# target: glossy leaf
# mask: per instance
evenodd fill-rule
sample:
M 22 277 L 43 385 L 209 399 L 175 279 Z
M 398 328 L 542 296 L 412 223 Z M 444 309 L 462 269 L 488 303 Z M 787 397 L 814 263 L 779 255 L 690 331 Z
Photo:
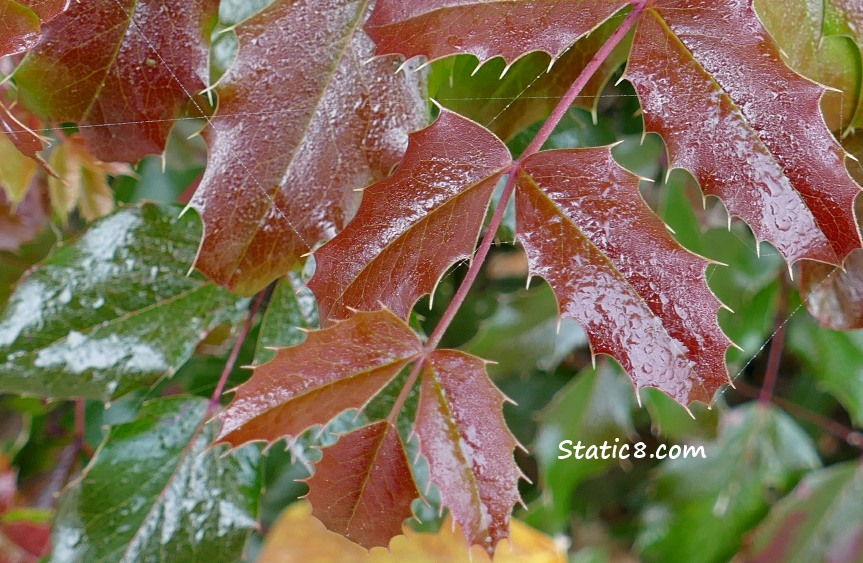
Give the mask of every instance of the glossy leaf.
M 562 51 L 629 3 L 625 0 L 610 0 L 599 2 L 588 0 L 545 0 L 527 3 L 508 1 L 458 0 L 419 0 L 408 2 L 397 0 L 379 0 L 365 28 L 375 42 L 378 54 L 398 53 L 410 58 L 420 55 L 432 60 L 459 53 L 475 54 L 481 63 L 498 55 L 510 63 L 530 51 L 544 51 L 556 58 Z
M 328 329 L 309 333 L 305 341 L 297 346 L 279 349 L 271 361 L 256 367 L 249 381 L 237 388 L 235 398 L 220 416 L 224 423 L 218 440 L 228 442 L 235 446 L 254 440 L 274 441 L 286 436 L 296 438 L 305 430 L 316 425 L 323 425 L 345 410 L 362 407 L 409 363 L 421 354 L 421 344 L 409 327 L 387 310 L 358 314 Z
M 314 509 L 313 514 L 330 529 L 365 547 L 387 546 L 392 537 L 399 535 L 404 521 L 412 516 L 411 503 L 421 495 L 417 488 L 403 447 L 396 428 L 386 421 L 381 421 L 343 435 L 336 444 L 325 449 L 322 460 L 317 464 L 314 476 L 308 481 L 309 491 L 307 496 Z
M 643 558 L 652 561 L 726 561 L 739 550 L 742 534 L 758 522 L 775 498 L 792 487 L 801 474 L 818 466 L 819 460 L 810 439 L 787 415 L 754 403 L 724 413 L 718 439 L 705 445 L 705 457 L 683 458 L 664 462 L 650 493 L 649 500 L 642 517 L 643 523 L 637 546 Z
M 436 563 L 444 561 L 451 563 L 490 563 L 492 559 L 478 545 L 466 550 L 464 533 L 447 518 L 438 531 L 433 533 L 421 533 L 406 527 L 403 535 L 395 537 L 389 544 L 388 548 L 376 547 L 368 551 L 339 535 L 329 531 L 312 516 L 308 503 L 300 502 L 290 506 L 285 510 L 268 535 L 259 560 L 269 563 L 292 563 L 296 561 L 314 561 L 320 563 Z M 519 521 L 512 520 L 510 540 L 500 543 L 493 559 L 497 563 L 564 563 L 567 559 L 560 547 L 552 538 L 533 529 Z
M 577 319 L 586 330 L 593 354 L 602 353 L 614 357 L 630 375 L 637 388 L 657 387 L 683 404 L 696 400 L 710 402 L 716 389 L 729 381 L 724 356 L 730 343 L 718 326 L 716 315 L 721 305 L 705 283 L 708 261 L 680 247 L 638 194 L 638 177 L 617 166 L 607 147 L 585 149 L 545 151 L 529 157 L 522 165 L 516 195 L 517 233 L 528 254 L 531 274 L 545 278 L 556 292 L 562 316 Z
M 440 491 L 442 502 L 450 511 L 455 521 L 463 528 L 470 543 L 482 545 L 489 551 L 493 551 L 498 542 L 507 536 L 511 511 L 520 498 L 517 486 L 521 473 L 513 459 L 513 450 L 518 444 L 508 429 L 502 415 L 504 396 L 491 382 L 486 374 L 484 362 L 478 358 L 453 350 L 439 350 L 432 353 L 424 370 L 415 432 L 419 435 L 421 451 L 430 464 L 430 480 Z
M 104 163 L 95 158 L 89 151 L 81 136 L 75 135 L 64 139 L 51 153 L 49 163 L 56 176 L 47 178 L 53 213 L 64 223 L 69 215 L 76 207 L 84 219 L 90 222 L 109 214 L 114 209 L 114 197 L 106 175 L 121 176 L 132 176 L 135 172 L 125 163 Z
M 829 265 L 813 262 L 802 262 L 799 266 L 797 285 L 809 312 L 823 326 L 837 330 L 849 330 L 863 328 L 863 250 L 857 250 L 850 254 L 844 265 L 844 270 Z
M 420 295 L 431 292 L 451 264 L 472 255 L 494 189 L 506 168 L 512 160 L 506 147 L 486 129 L 443 109 L 438 119 L 429 127 L 412 135 L 408 151 L 395 173 L 365 190 L 361 207 L 355 219 L 337 237 L 315 253 L 316 273 L 309 285 L 317 297 L 322 319 L 332 320 L 347 317 L 352 309 L 375 310 L 382 303 L 405 320 Z
M 218 324 L 237 321 L 244 312 L 246 302 L 196 275 L 186 275 L 195 255 L 200 229 L 198 221 L 191 214 L 178 219 L 179 208 L 148 204 L 138 208 L 125 208 L 98 222 L 71 244 L 61 246 L 21 281 L 0 316 L 0 386 L 1 391 L 60 398 L 84 397 L 108 401 L 134 389 L 146 388 L 169 376 L 190 357 L 198 342 Z
M 21 53 L 33 47 L 39 37 L 41 29 L 41 24 L 49 21 L 66 9 L 71 0 L 0 0 L 0 57 Z
M 768 517 L 750 537 L 746 550 L 747 560 L 756 563 L 779 561 L 790 563 L 801 563 L 815 561 L 825 561 L 834 562 L 863 560 L 863 505 L 860 501 L 863 496 L 863 466 L 859 463 L 849 462 L 811 473 L 797 486 L 793 492 L 774 507 Z
M 69 9 L 43 26 L 43 35 L 14 74 L 22 102 L 47 121 L 79 123 L 82 135 L 95 156 L 105 162 L 138 162 L 144 155 L 162 153 L 174 120 L 192 97 L 208 86 L 208 46 L 218 2 L 214 0 L 195 0 L 179 3 L 162 0 L 93 0 L 86 2 L 71 2 Z
M 825 126 L 819 108 L 824 88 L 800 77 L 785 66 L 771 38 L 764 31 L 748 1 L 696 2 L 689 0 L 661 0 L 646 10 L 638 25 L 625 75 L 634 84 L 643 105 L 646 130 L 658 132 L 667 144 L 670 166 L 688 169 L 698 180 L 704 193 L 720 197 L 731 215 L 742 218 L 752 229 L 757 239 L 770 241 L 790 263 L 805 258 L 838 265 L 861 242 L 853 211 L 853 201 L 860 190 L 844 169 L 845 154 Z
M 805 258 L 839 265 L 851 250 L 862 245 L 853 213 L 853 201 L 860 190 L 844 170 L 845 155 L 825 125 L 819 107 L 824 88 L 797 75 L 784 64 L 772 39 L 763 28 L 748 0 L 724 0 L 720 3 L 697 0 L 660 0 L 650 3 L 638 22 L 625 75 L 634 84 L 643 105 L 646 130 L 660 133 L 666 142 L 671 167 L 691 170 L 705 193 L 721 198 L 731 214 L 749 223 L 758 239 L 770 241 L 790 263 Z M 397 52 L 406 56 L 424 55 L 431 59 L 461 52 L 476 53 L 481 61 L 500 54 L 509 62 L 536 49 L 556 54 L 620 9 L 624 2 L 540 2 L 509 5 L 503 12 L 498 2 L 424 0 L 407 4 L 393 0 L 378 2 L 367 26 L 381 53 Z
M 170 560 L 174 561 L 239 559 L 247 536 L 256 526 L 257 501 L 261 485 L 257 469 L 258 453 L 253 447 L 229 454 L 209 447 L 215 428 L 209 424 L 198 434 L 198 428 L 204 421 L 208 402 L 203 398 L 172 397 L 153 401 L 144 405 L 135 421 L 112 428 L 99 450 L 80 478 L 61 498 L 52 536 L 52 561 L 121 561 Z
M 197 267 L 213 279 L 241 293 L 253 293 L 293 267 L 316 243 L 333 237 L 355 214 L 360 197 L 358 190 L 389 172 L 402 156 L 407 144 L 407 133 L 424 125 L 427 113 L 419 76 L 409 69 L 395 73 L 399 61 L 392 57 L 372 59 L 373 45 L 362 29 L 365 3 L 354 0 L 314 0 L 301 3 L 280 0 L 238 27 L 239 51 L 237 60 L 218 84 L 219 114 L 205 134 L 210 149 L 208 167 L 191 204 L 202 215 L 206 228 Z

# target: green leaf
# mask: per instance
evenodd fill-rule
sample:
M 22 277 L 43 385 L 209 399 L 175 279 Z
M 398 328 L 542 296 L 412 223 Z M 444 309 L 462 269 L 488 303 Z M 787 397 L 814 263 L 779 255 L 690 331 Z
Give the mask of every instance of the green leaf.
M 860 501 L 863 496 L 863 464 L 850 462 L 831 467 L 808 475 L 790 495 L 777 504 L 763 524 L 753 533 L 747 554 L 747 561 L 762 563 L 781 561 L 788 563 L 804 563 L 814 561 L 863 561 L 863 505 Z
M 311 291 L 304 286 L 304 282 L 299 274 L 292 272 L 278 282 L 271 296 L 262 322 L 254 359 L 256 365 L 264 364 L 276 355 L 270 347 L 289 347 L 297 345 L 305 340 L 305 330 L 320 328 L 316 301 Z
M 548 371 L 554 370 L 574 347 L 587 345 L 586 336 L 576 321 L 569 319 L 558 319 L 556 300 L 550 286 L 544 284 L 537 288 L 499 297 L 500 304 L 492 316 L 482 322 L 478 334 L 462 348 L 470 354 L 496 362 L 486 367 L 491 376 L 511 375 L 527 376 L 537 370 Z
M 803 363 L 822 388 L 838 400 L 851 416 L 857 426 L 863 426 L 863 332 L 858 331 L 848 332 L 835 331 L 818 327 L 807 314 L 799 314 L 794 317 L 790 324 L 788 334 L 788 347 Z
M 135 389 L 146 388 L 173 374 L 192 354 L 197 343 L 213 328 L 224 322 L 237 322 L 243 315 L 246 302 L 196 274 L 186 275 L 196 253 L 201 230 L 200 221 L 191 213 L 178 219 L 179 207 L 147 205 L 137 208 L 126 208 L 98 222 L 71 244 L 58 246 L 52 254 L 21 281 L 0 316 L 0 385 L 0 391 L 59 398 L 78 397 L 111 400 Z
M 635 398 L 632 385 L 613 362 L 601 361 L 597 369 L 588 369 L 563 388 L 547 411 L 542 414 L 542 423 L 533 449 L 540 463 L 544 494 L 542 505 L 549 513 L 550 521 L 561 527 L 567 522 L 572 510 L 572 495 L 578 485 L 586 479 L 602 473 L 618 462 L 614 459 L 576 459 L 572 456 L 565 459 L 558 459 L 563 453 L 559 447 L 562 441 L 571 439 L 573 447 L 580 442 L 586 446 L 601 445 L 606 441 L 611 445 L 625 441 L 634 434 L 632 412 L 635 407 Z
M 809 437 L 786 415 L 776 410 L 752 403 L 724 413 L 719 438 L 705 446 L 705 457 L 678 458 L 663 464 L 649 494 L 648 503 L 642 515 L 643 524 L 637 544 L 645 561 L 726 561 L 739 549 L 742 535 L 762 518 L 773 501 L 793 486 L 802 473 L 819 466 L 819 460 Z
M 256 526 L 256 514 L 261 485 L 257 468 L 259 454 L 257 448 L 246 448 L 229 453 L 208 447 L 215 434 L 216 426 L 207 424 L 199 434 L 198 428 L 206 416 L 207 400 L 187 397 L 172 397 L 146 403 L 136 421 L 113 428 L 79 481 L 62 497 L 52 536 L 52 561 L 222 561 L 239 559 L 247 536 Z
M 641 391 L 642 403 L 649 413 L 652 422 L 651 427 L 654 434 L 678 441 L 690 441 L 694 438 L 709 439 L 716 437 L 719 414 L 715 404 L 710 408 L 702 403 L 694 403 L 689 406 L 689 411 L 671 398 L 654 388 L 647 388 Z

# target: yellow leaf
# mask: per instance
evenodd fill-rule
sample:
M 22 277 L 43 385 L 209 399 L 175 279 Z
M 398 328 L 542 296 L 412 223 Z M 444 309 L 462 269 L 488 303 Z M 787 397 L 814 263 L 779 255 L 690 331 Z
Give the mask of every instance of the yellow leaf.
M 490 563 L 490 558 L 480 546 L 473 546 L 468 550 L 464 534 L 447 519 L 438 533 L 420 533 L 404 527 L 405 534 L 392 539 L 388 550 L 379 546 L 368 551 L 340 535 L 326 529 L 324 525 L 311 515 L 312 511 L 308 502 L 302 501 L 289 506 L 283 513 L 268 535 L 260 559 L 261 563 L 292 563 L 298 561 L 313 563 L 400 563 L 408 561 L 414 563 Z M 552 539 L 520 522 L 513 520 L 510 529 L 512 545 L 505 541 L 498 545 L 494 559 L 494 563 L 565 563 L 566 555 Z
M 20 203 L 26 194 L 37 171 L 37 165 L 36 161 L 26 156 L 20 152 L 6 135 L 0 133 L 0 186 L 5 192 L 8 198 L 14 205 Z
M 135 175 L 129 165 L 118 163 L 105 163 L 95 158 L 88 150 L 81 137 L 74 135 L 65 139 L 52 153 L 49 162 L 57 177 L 49 177 L 48 181 L 52 210 L 63 222 L 76 206 L 85 220 L 92 221 L 110 213 L 114 206 L 114 198 L 108 182 L 107 175 Z

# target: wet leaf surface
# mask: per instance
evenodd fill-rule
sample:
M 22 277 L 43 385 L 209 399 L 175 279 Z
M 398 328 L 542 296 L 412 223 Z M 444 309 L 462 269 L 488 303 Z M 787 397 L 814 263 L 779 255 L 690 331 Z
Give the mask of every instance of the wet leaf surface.
M 365 547 L 387 546 L 391 538 L 400 534 L 403 522 L 412 515 L 411 504 L 420 494 L 416 486 L 405 451 L 395 427 L 384 420 L 364 427 L 342 436 L 336 444 L 324 449 L 322 460 L 317 464 L 313 477 L 308 481 L 309 491 L 307 497 L 314 509 L 313 514 L 330 529 Z
M 431 292 L 448 267 L 459 259 L 469 258 L 472 254 L 494 189 L 511 159 L 505 146 L 485 129 L 451 112 L 442 111 L 440 117 L 429 127 L 412 135 L 407 154 L 395 173 L 365 190 L 361 207 L 355 219 L 335 238 L 315 253 L 316 273 L 309 285 L 318 299 L 322 319 L 329 320 L 344 318 L 351 314 L 351 309 L 374 310 L 382 304 L 404 319 L 420 296 Z
M 518 482 L 522 474 L 513 459 L 513 451 L 517 445 L 502 416 L 502 408 L 505 398 L 486 375 L 484 361 L 464 353 L 450 350 L 439 350 L 432 353 L 424 370 L 416 427 L 422 453 L 430 463 L 430 481 L 440 490 L 442 502 L 465 532 L 469 542 L 493 551 L 498 542 L 507 537 L 511 511 L 519 499 Z
M 634 85 L 643 104 L 646 130 L 660 133 L 668 149 L 670 167 L 687 169 L 697 178 L 704 193 L 720 197 L 731 215 L 742 218 L 752 229 L 757 239 L 771 242 L 790 263 L 805 258 L 837 264 L 861 244 L 852 204 L 860 189 L 845 172 L 844 153 L 825 126 L 819 109 L 823 87 L 802 78 L 784 65 L 772 39 L 764 31 L 749 3 L 741 0 L 725 0 L 721 3 L 686 0 L 663 0 L 647 10 L 638 25 L 625 75 Z
M 305 430 L 316 425 L 323 425 L 345 410 L 362 407 L 404 367 L 421 354 L 420 342 L 410 328 L 388 311 L 358 314 L 325 330 L 310 332 L 303 343 L 297 346 L 279 349 L 272 360 L 255 368 L 249 381 L 239 387 L 233 400 L 220 417 L 223 423 L 219 439 L 237 446 L 252 440 L 274 441 L 286 436 L 297 437 Z
M 0 57 L 21 53 L 33 47 L 38 40 L 41 30 L 41 24 L 48 22 L 66 9 L 71 0 L 0 0 Z
M 593 353 L 613 356 L 629 374 L 638 389 L 655 386 L 685 405 L 694 399 L 710 403 L 715 391 L 728 380 L 724 353 L 731 343 L 720 329 L 715 316 L 721 305 L 707 286 L 705 272 L 709 262 L 678 245 L 638 193 L 638 177 L 618 167 L 607 147 L 582 149 L 545 151 L 527 158 L 521 171 L 516 196 L 517 236 L 527 252 L 531 274 L 543 277 L 555 289 L 562 316 L 576 319 L 586 331 Z
M 354 216 L 361 196 L 358 190 L 387 174 L 401 157 L 407 145 L 407 133 L 426 124 L 427 112 L 421 77 L 408 68 L 396 74 L 399 62 L 395 57 L 373 58 L 373 45 L 362 29 L 364 1 L 316 0 L 301 3 L 280 0 L 238 27 L 239 51 L 237 59 L 218 85 L 219 111 L 205 135 L 210 149 L 207 170 L 191 203 L 204 219 L 205 236 L 197 267 L 214 280 L 244 294 L 252 294 L 292 268 L 316 243 L 333 237 Z
M 174 120 L 192 97 L 208 86 L 209 33 L 215 21 L 218 0 L 193 0 L 179 4 L 163 0 L 92 0 L 87 2 L 71 2 L 69 9 L 43 26 L 42 36 L 15 72 L 15 80 L 23 103 L 46 120 L 56 122 L 76 122 L 93 155 L 106 162 L 136 162 L 146 155 L 162 153 Z
M 372 16 L 366 26 L 366 30 L 375 42 L 379 54 L 398 53 L 410 58 L 421 54 L 432 61 L 453 54 L 466 53 L 475 54 L 481 63 L 499 55 L 510 64 L 527 52 L 543 50 L 555 57 L 627 4 L 626 0 L 610 0 L 599 2 L 588 0 L 545 0 L 538 2 L 525 3 L 514 0 L 418 0 L 407 3 L 399 0 L 383 0 L 376 2 Z
M 62 495 L 52 536 L 53 550 L 51 561 L 125 561 L 165 560 L 180 561 L 203 560 L 216 561 L 239 558 L 248 535 L 256 526 L 257 505 L 261 487 L 257 466 L 259 455 L 255 447 L 228 453 L 209 447 L 216 428 L 210 423 L 198 434 L 197 429 L 204 419 L 208 402 L 203 398 L 172 397 L 152 401 L 144 405 L 135 421 L 112 428 L 95 457 L 78 481 Z
M 58 398 L 86 397 L 107 401 L 132 390 L 152 385 L 170 375 L 191 356 L 197 342 L 218 324 L 239 321 L 246 302 L 196 275 L 187 276 L 197 248 L 200 224 L 192 214 L 178 219 L 179 207 L 147 204 L 139 208 L 125 208 L 96 223 L 77 240 L 56 248 L 47 260 L 31 271 L 18 285 L 0 317 L 0 384 L 2 391 Z

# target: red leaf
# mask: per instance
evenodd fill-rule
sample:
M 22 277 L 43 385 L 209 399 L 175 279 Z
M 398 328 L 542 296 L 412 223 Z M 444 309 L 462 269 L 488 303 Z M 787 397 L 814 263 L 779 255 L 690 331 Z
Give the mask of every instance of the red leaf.
M 859 190 L 844 169 L 845 155 L 825 125 L 819 106 L 824 88 L 796 74 L 784 64 L 774 44 L 759 21 L 748 0 L 654 0 L 640 17 L 625 76 L 635 85 L 644 109 L 646 129 L 660 133 L 668 146 L 671 166 L 688 169 L 699 181 L 704 192 L 722 199 L 730 213 L 747 221 L 758 239 L 773 244 L 791 262 L 806 258 L 838 265 L 861 241 L 851 206 Z M 482 60 L 501 54 L 509 62 L 531 51 L 543 50 L 556 54 L 620 9 L 627 2 L 481 2 L 477 0 L 425 0 L 410 3 L 385 0 L 378 2 L 367 29 L 378 44 L 378 51 L 436 58 L 459 52 L 473 52 Z
M 516 198 L 518 235 L 531 260 L 531 272 L 547 279 L 556 290 L 563 314 L 579 320 L 591 336 L 594 352 L 612 355 L 626 368 L 637 387 L 656 386 L 680 401 L 710 400 L 714 391 L 728 380 L 723 355 L 730 344 L 715 321 L 719 303 L 706 284 L 705 271 L 708 261 L 686 251 L 676 243 L 638 194 L 638 178 L 616 165 L 607 148 L 542 152 L 524 161 Z M 472 253 L 492 187 L 509 167 L 510 158 L 499 141 L 479 125 L 444 110 L 436 123 L 414 136 L 404 161 L 393 176 L 369 188 L 356 220 L 316 254 L 317 272 L 309 286 L 317 295 L 322 314 L 337 318 L 349 314 L 350 308 L 370 310 L 384 305 L 405 318 L 419 295 L 429 292 L 450 263 Z M 464 202 L 464 194 L 477 196 Z
M 340 533 L 364 547 L 387 546 L 391 538 L 402 533 L 402 523 L 412 515 L 411 504 L 419 495 L 407 458 L 396 429 L 386 421 L 380 421 L 342 436 L 336 444 L 325 449 L 323 458 L 316 466 L 315 475 L 308 481 L 309 491 L 307 496 L 314 509 L 313 514 L 331 530 Z
M 208 80 L 208 38 L 218 5 L 218 0 L 190 0 L 184 3 L 165 0 L 90 0 L 86 2 L 72 2 L 70 8 L 44 26 L 42 36 L 15 73 L 21 99 L 25 104 L 47 120 L 77 122 L 93 154 L 102 161 L 135 162 L 147 154 L 162 152 L 173 121 L 192 96 L 206 87 Z
M 315 253 L 316 273 L 309 285 L 317 297 L 322 319 L 338 319 L 350 316 L 350 309 L 371 310 L 379 308 L 381 303 L 402 318 L 407 318 L 413 305 L 422 294 L 432 292 L 438 281 L 452 263 L 471 256 L 494 189 L 505 169 L 512 161 L 507 148 L 492 134 L 477 125 L 446 110 L 442 110 L 439 118 L 429 127 L 412 135 L 408 150 L 397 171 L 391 176 L 366 189 L 360 209 L 355 219 L 337 237 Z
M 11 141 L 20 152 L 25 155 L 36 160 L 44 165 L 44 162 L 38 154 L 46 145 L 45 140 L 29 127 L 17 118 L 5 105 L 0 102 L 0 129 Z
M 518 444 L 507 428 L 502 415 L 502 407 L 505 397 L 492 383 L 486 374 L 483 360 L 458 351 L 440 350 L 432 353 L 424 370 L 416 427 L 422 453 L 430 463 L 430 478 L 440 491 L 443 504 L 449 509 L 455 521 L 462 526 L 470 543 L 478 543 L 492 553 L 497 542 L 508 535 L 510 515 L 514 504 L 519 501 L 518 482 L 521 474 L 513 458 L 513 450 Z
M 527 251 L 531 273 L 544 277 L 554 289 L 563 315 L 578 320 L 589 336 L 593 353 L 606 353 L 618 360 L 639 388 L 654 385 L 685 405 L 692 400 L 710 401 L 714 392 L 729 379 L 723 356 L 730 343 L 719 327 L 715 316 L 721 304 L 707 286 L 705 274 L 708 261 L 682 248 L 668 233 L 663 223 L 655 216 L 638 193 L 639 178 L 616 165 L 607 147 L 541 152 L 526 159 L 516 193 L 517 228 L 519 239 Z
M 398 161 L 407 145 L 407 133 L 426 124 L 427 106 L 420 93 L 418 76 L 413 72 L 395 73 L 399 61 L 391 57 L 371 59 L 374 45 L 361 29 L 364 2 L 295 1 L 281 0 L 239 27 L 240 55 L 219 86 L 220 111 L 206 135 L 210 150 L 207 171 L 191 203 L 200 213 L 207 227 L 197 267 L 213 279 L 243 293 L 253 293 L 287 271 L 318 242 L 333 237 L 355 213 L 361 196 L 356 190 L 385 175 Z
M 235 446 L 254 440 L 274 441 L 285 436 L 295 437 L 312 426 L 326 423 L 345 410 L 362 407 L 405 366 L 421 354 L 422 348 L 418 339 L 408 326 L 389 311 L 384 310 L 368 313 L 360 313 L 326 330 L 310 332 L 306 340 L 298 346 L 279 349 L 273 360 L 255 368 L 250 380 L 238 388 L 234 399 L 221 415 L 223 426 L 218 440 L 228 442 Z
M 410 58 L 421 54 L 431 60 L 459 53 L 473 53 L 481 62 L 500 55 L 510 63 L 527 52 L 541 50 L 556 56 L 616 12 L 628 4 L 628 0 L 548 0 L 537 2 L 470 0 L 378 0 L 365 29 L 376 43 L 378 54 L 398 53 Z
M 39 38 L 42 23 L 49 21 L 66 9 L 70 0 L 0 0 L 0 57 L 21 53 L 31 48 Z
M 758 240 L 770 241 L 790 263 L 805 258 L 838 264 L 861 242 L 853 213 L 853 201 L 860 189 L 849 177 L 844 166 L 845 155 L 827 129 L 819 107 L 824 88 L 801 77 L 785 66 L 774 44 L 758 20 L 748 0 L 699 1 L 691 0 L 659 0 L 647 9 L 639 22 L 625 76 L 633 83 L 643 103 L 646 129 L 660 133 L 667 144 L 671 166 L 691 170 L 706 193 L 722 199 L 731 215 L 740 217 L 749 224 Z

